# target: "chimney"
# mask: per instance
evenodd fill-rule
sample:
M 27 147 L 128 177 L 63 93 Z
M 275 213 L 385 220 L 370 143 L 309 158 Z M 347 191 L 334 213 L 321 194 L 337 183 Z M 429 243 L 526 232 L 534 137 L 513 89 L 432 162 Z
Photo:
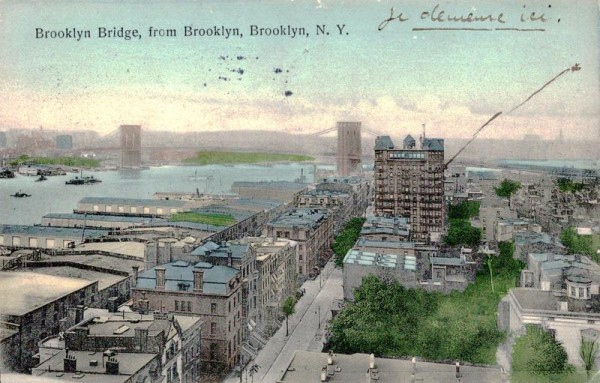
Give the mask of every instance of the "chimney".
M 106 363 L 106 374 L 109 375 L 119 375 L 119 363 L 117 359 L 112 357 L 110 357 Z
M 204 271 L 202 270 L 194 269 L 193 272 L 193 279 L 194 283 L 193 288 L 194 292 L 197 292 L 202 293 L 203 291 L 203 277 Z
M 456 379 L 460 379 L 461 376 L 460 371 L 460 364 L 457 360 L 456 365 Z
M 228 248 L 227 251 L 227 266 L 232 267 L 232 252 L 231 248 Z
M 327 368 L 328 367 L 324 366 L 321 371 L 321 377 L 320 381 L 322 382 L 326 382 L 327 380 Z
M 140 299 L 138 305 L 138 309 L 140 312 L 140 314 L 147 314 L 149 309 L 150 309 L 150 302 L 147 298 L 146 300 L 146 292 L 144 291 L 142 291 L 142 299 Z
M 137 280 L 139 272 L 139 266 L 135 265 L 133 266 L 132 267 L 132 272 L 131 287 L 136 287 L 137 285 Z
M 77 364 L 76 357 L 73 355 L 69 355 L 68 350 L 67 348 L 66 353 L 64 360 L 64 372 L 67 373 L 75 373 L 77 368 Z
M 375 358 L 374 354 L 370 354 L 369 359 L 369 369 L 374 369 L 375 367 Z
M 165 275 L 166 271 L 164 267 L 155 267 L 156 279 L 156 289 L 159 289 L 164 290 L 165 288 L 165 284 L 166 280 Z
M 330 350 L 328 354 L 328 360 L 327 364 L 329 365 L 333 365 L 333 351 Z
M 135 345 L 138 350 L 142 352 L 146 352 L 147 350 L 148 330 L 147 328 L 135 328 Z
M 412 365 L 411 374 L 413 377 L 416 373 L 416 359 L 414 356 L 412 359 Z

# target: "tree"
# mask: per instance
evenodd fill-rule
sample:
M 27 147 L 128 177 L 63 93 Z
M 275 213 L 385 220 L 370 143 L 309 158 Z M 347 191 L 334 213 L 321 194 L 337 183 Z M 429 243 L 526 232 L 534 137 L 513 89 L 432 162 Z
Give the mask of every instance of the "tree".
M 295 308 L 296 300 L 293 296 L 289 296 L 284 302 L 282 307 L 281 309 L 286 319 L 286 336 L 289 336 L 288 321 L 289 316 L 295 313 Z
M 360 218 L 356 217 L 348 221 L 341 232 L 336 237 L 331 247 L 335 254 L 335 265 L 338 267 L 343 267 L 343 260 L 348 251 L 352 248 L 358 239 L 363 225 L 365 221 L 365 218 Z
M 473 246 L 478 246 L 481 238 L 481 229 L 477 228 L 471 226 L 470 222 L 466 220 L 451 219 L 449 226 L 448 233 L 444 239 L 446 243 L 451 246 L 464 245 Z
M 518 338 L 513 348 L 512 361 L 512 368 L 514 372 L 531 372 L 538 375 L 561 374 L 570 372 L 574 369 L 568 362 L 568 356 L 562 344 L 558 341 L 548 332 L 539 326 L 533 325 L 527 325 L 526 330 L 526 334 Z
M 582 183 L 577 183 L 567 178 L 559 178 L 556 183 L 562 193 L 571 193 L 582 190 L 584 188 L 584 184 Z
M 475 217 L 479 215 L 480 205 L 480 201 L 464 201 L 456 205 L 450 205 L 449 208 L 448 215 L 449 219 L 460 219 L 467 220 L 470 218 Z
M 569 227 L 562 232 L 560 236 L 560 240 L 563 245 L 567 247 L 570 253 L 575 254 L 581 254 L 588 255 L 594 257 L 593 240 L 591 236 L 586 236 L 578 235 L 574 227 Z
M 599 346 L 596 340 L 586 338 L 582 336 L 580 341 L 580 345 L 579 354 L 581 359 L 584 364 L 585 369 L 589 377 L 590 372 L 594 368 L 595 364 L 595 360 L 599 350 Z
M 505 198 L 510 198 L 517 190 L 521 188 L 521 183 L 517 181 L 513 181 L 508 179 L 504 179 L 501 183 L 499 187 L 495 188 L 495 193 L 496 191 L 497 196 Z

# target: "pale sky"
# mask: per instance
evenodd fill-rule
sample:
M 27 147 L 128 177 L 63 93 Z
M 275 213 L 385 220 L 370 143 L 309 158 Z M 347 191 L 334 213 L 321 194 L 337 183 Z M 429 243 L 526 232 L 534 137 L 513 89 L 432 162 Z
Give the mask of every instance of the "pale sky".
M 356 120 L 377 131 L 394 135 L 399 130 L 418 134 L 424 122 L 430 135 L 466 138 L 497 111 L 508 111 L 563 70 L 579 62 L 583 70 L 560 77 L 513 114 L 497 119 L 482 136 L 506 138 L 531 133 L 554 139 L 562 126 L 565 135 L 576 138 L 597 137 L 600 125 L 598 7 L 595 1 L 345 1 L 86 1 L 34 1 L 0 0 L 0 129 L 38 127 L 69 130 L 92 129 L 104 134 L 115 130 L 120 124 L 141 124 L 150 130 L 196 131 L 255 129 L 310 133 L 330 128 L 339 120 Z M 458 23 L 433 21 L 421 13 L 432 12 L 436 5 L 448 15 L 503 15 L 505 23 L 491 22 Z M 250 26 L 273 27 L 288 25 L 305 28 L 309 37 L 250 36 Z M 222 26 L 239 29 L 244 37 L 183 37 L 184 27 L 207 28 Z M 36 28 L 56 31 L 74 28 L 91 31 L 92 39 L 36 39 Z M 138 29 L 143 38 L 131 40 L 97 38 L 98 27 Z M 492 31 L 413 31 L 420 27 L 492 27 Z M 178 37 L 148 38 L 148 27 L 176 29 Z M 389 16 L 392 7 L 409 21 L 393 20 L 380 32 L 377 26 Z M 520 22 L 520 15 L 544 14 L 547 22 Z M 542 28 L 546 31 L 500 31 L 496 27 Z M 326 24 L 330 36 L 316 36 L 316 25 Z M 345 24 L 343 35 L 339 35 L 335 24 Z

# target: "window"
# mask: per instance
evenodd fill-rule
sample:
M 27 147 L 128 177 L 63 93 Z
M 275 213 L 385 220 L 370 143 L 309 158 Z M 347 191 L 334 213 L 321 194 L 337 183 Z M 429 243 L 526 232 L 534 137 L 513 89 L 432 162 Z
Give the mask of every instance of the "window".
M 175 300 L 174 303 L 175 301 L 175 311 L 179 311 L 179 301 Z
M 211 314 L 216 314 L 217 308 L 217 304 L 215 303 L 211 303 Z
M 190 312 L 192 311 L 191 304 L 191 303 L 189 300 L 187 303 L 187 311 Z
M 211 335 L 215 335 L 217 331 L 217 323 L 213 322 L 211 324 Z

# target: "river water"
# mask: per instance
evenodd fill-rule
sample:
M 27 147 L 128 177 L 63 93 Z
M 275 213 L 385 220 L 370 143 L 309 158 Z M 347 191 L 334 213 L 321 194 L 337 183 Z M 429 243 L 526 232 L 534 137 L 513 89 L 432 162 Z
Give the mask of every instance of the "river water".
M 34 182 L 38 178 L 19 175 L 12 179 L 0 179 L 0 224 L 39 224 L 43 215 L 50 213 L 69 213 L 75 209 L 78 201 L 85 197 L 112 197 L 149 199 L 157 192 L 194 192 L 219 194 L 230 193 L 231 186 L 234 181 L 293 181 L 300 177 L 302 169 L 307 182 L 313 182 L 313 165 L 301 164 L 278 164 L 271 166 L 245 165 L 224 166 L 220 165 L 192 166 L 173 166 L 157 167 L 141 170 L 87 171 L 82 174 L 86 176 L 94 176 L 103 182 L 89 185 L 65 185 L 65 181 L 79 175 L 77 174 L 48 177 L 48 181 Z M 32 196 L 23 199 L 10 196 L 19 190 Z

